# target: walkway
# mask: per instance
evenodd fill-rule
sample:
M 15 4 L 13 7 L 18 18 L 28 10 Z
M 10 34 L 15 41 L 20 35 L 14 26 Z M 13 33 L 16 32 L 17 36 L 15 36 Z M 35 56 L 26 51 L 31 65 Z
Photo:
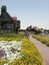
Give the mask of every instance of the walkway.
M 30 38 L 30 41 L 34 42 L 36 46 L 39 50 L 44 58 L 44 63 L 45 65 L 49 65 L 49 47 L 48 47 L 40 42 L 40 41 L 37 40 L 30 35 L 29 40 Z

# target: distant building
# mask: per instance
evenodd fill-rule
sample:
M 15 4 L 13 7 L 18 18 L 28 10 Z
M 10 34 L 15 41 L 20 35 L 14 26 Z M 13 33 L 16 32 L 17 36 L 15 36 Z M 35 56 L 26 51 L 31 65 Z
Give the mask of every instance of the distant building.
M 39 28 L 37 26 L 33 26 L 33 29 L 38 30 Z
M 0 22 L 0 34 L 9 33 L 17 33 L 17 32 L 20 28 L 20 20 L 16 20 L 18 19 L 15 17 L 11 17 L 7 11 L 6 6 L 2 6 L 1 9 Z

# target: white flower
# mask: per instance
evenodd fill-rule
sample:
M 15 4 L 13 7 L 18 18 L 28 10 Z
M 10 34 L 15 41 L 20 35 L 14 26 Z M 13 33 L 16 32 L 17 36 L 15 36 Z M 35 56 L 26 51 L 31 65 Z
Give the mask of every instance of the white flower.
M 5 63 L 4 65 L 9 65 Z
M 1 47 L 1 49 L 3 49 L 5 51 L 5 56 L 3 56 L 3 58 L 7 58 L 7 59 L 14 59 L 15 57 L 19 57 L 20 56 L 20 52 L 17 51 L 17 50 L 21 50 L 21 44 L 22 44 L 22 41 L 17 42 L 17 41 L 0 41 L 0 47 Z M 9 65 L 5 63 L 4 65 Z M 13 48 L 13 49 L 12 49 Z M 12 50 L 12 51 L 11 50 Z M 14 53 L 13 53 L 14 52 Z

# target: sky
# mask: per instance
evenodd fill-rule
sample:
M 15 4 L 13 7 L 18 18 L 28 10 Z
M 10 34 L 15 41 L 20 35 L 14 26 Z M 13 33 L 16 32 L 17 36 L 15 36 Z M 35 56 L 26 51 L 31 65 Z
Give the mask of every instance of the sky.
M 0 0 L 0 14 L 1 12 L 1 7 L 2 5 L 6 5 L 7 7 L 7 12 L 12 16 L 16 16 L 18 19 L 19 20 L 21 21 L 21 29 L 26 29 L 28 26 L 33 25 L 31 26 L 36 26 L 40 28 L 49 29 L 49 0 Z

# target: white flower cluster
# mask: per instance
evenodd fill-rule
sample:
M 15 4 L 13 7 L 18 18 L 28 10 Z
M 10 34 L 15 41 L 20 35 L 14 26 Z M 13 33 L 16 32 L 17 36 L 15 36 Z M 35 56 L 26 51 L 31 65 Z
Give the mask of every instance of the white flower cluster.
M 0 50 L 4 50 L 5 52 L 3 56 L 2 57 L 2 58 L 9 59 L 14 59 L 15 57 L 19 57 L 20 55 L 20 53 L 22 41 L 0 41 Z
M 4 65 L 9 65 L 5 63 Z

